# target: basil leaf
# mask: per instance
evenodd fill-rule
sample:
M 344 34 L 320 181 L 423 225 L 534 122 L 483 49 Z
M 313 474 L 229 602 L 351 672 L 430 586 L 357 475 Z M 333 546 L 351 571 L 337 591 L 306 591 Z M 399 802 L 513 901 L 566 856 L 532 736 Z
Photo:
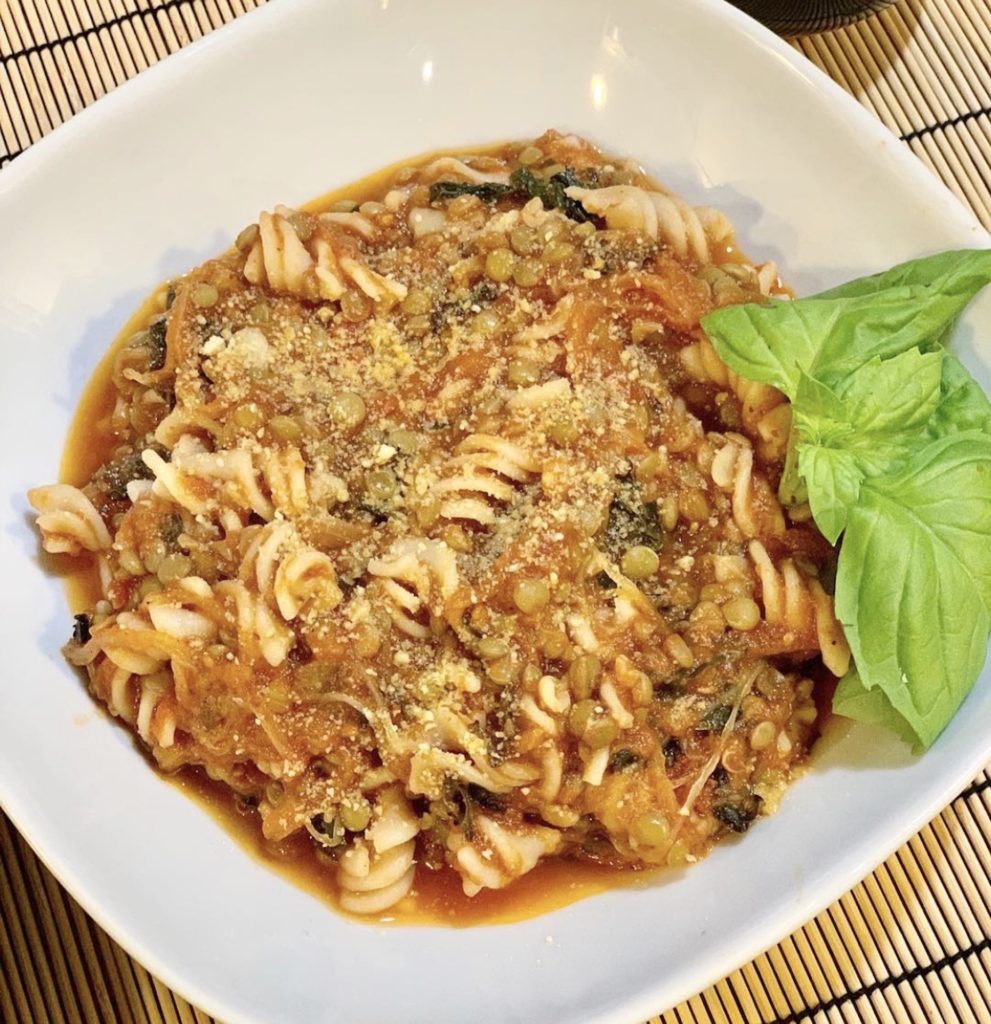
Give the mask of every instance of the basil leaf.
M 820 531 L 831 544 L 835 544 L 846 526 L 848 511 L 857 501 L 864 475 L 853 454 L 842 450 L 819 447 L 812 445 L 799 445 L 798 465 L 800 474 L 807 484 L 809 502 L 813 516 Z
M 974 429 L 983 431 L 991 437 L 991 401 L 957 358 L 949 352 L 944 352 L 940 401 L 928 426 L 930 437 L 941 437 L 957 431 Z
M 987 282 L 991 276 L 991 250 L 978 249 L 974 250 L 952 250 L 902 263 L 880 273 L 856 279 L 819 293 L 815 297 L 821 299 L 849 298 L 875 294 L 890 288 L 904 286 L 921 286 L 949 297 L 954 296 L 961 301 L 958 314 Z
M 875 357 L 841 384 L 840 395 L 844 408 L 843 413 L 857 434 L 871 434 L 871 444 L 883 434 L 889 437 L 902 437 L 908 432 L 925 427 L 939 405 L 944 352 L 940 349 L 925 353 L 911 349 L 899 355 L 883 361 Z
M 831 385 L 852 374 L 872 359 L 887 359 L 916 347 L 923 349 L 935 348 L 934 337 L 948 325 L 943 307 L 930 292 L 920 287 L 901 287 L 875 294 L 842 299 L 809 298 L 762 305 L 751 304 L 724 307 L 704 317 L 701 324 L 721 358 L 739 375 L 773 385 L 794 399 L 803 372 Z
M 780 502 L 785 506 L 802 504 L 810 500 L 807 486 L 800 473 L 799 466 L 800 455 L 799 448 L 799 433 L 798 429 L 792 429 L 789 438 L 778 494 Z
M 833 696 L 832 707 L 835 713 L 867 724 L 879 726 L 893 731 L 914 748 L 920 747 L 920 740 L 905 718 L 893 706 L 882 689 L 869 690 L 865 688 L 855 668 L 852 669 L 841 679 Z
M 703 318 L 702 326 L 721 358 L 739 375 L 777 387 L 794 400 L 802 370 L 828 384 L 836 384 L 874 358 L 887 359 L 914 348 L 931 352 L 972 298 L 991 278 L 991 250 L 960 250 L 905 263 L 881 275 L 865 278 L 808 298 L 724 307 Z
M 940 402 L 942 351 L 923 354 L 914 349 L 886 361 L 872 360 L 846 381 L 841 395 L 805 374 L 801 375 L 793 407 L 798 472 L 807 484 L 807 497 L 817 524 L 830 543 L 836 542 L 845 525 L 847 512 L 857 500 L 862 479 L 892 470 L 914 453 L 925 438 L 923 432 Z M 784 502 L 795 485 L 786 474 L 779 495 Z
M 737 373 L 747 379 L 772 385 L 782 391 L 790 398 L 794 398 L 801 370 L 811 365 L 819 349 L 818 335 L 824 322 L 822 309 L 809 309 L 804 300 L 794 301 L 774 300 L 765 304 L 749 304 L 724 306 L 701 319 L 701 325 L 721 359 Z
M 863 481 L 856 505 L 849 512 L 837 570 L 836 608 L 865 690 L 879 689 L 924 747 L 931 744 L 956 712 L 984 664 L 991 617 L 991 443 L 985 435 L 970 430 L 931 442 L 898 472 Z

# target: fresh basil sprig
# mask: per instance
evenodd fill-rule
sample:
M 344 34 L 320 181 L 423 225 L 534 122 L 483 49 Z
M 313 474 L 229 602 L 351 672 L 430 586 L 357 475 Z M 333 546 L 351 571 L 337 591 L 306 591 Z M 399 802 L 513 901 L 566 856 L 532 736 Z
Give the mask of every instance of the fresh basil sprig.
M 991 403 L 972 376 L 942 345 L 963 309 L 991 279 L 991 250 L 960 250 L 912 261 L 804 299 L 724 307 L 703 319 L 702 326 L 721 358 L 741 376 L 777 387 L 792 401 L 793 425 L 779 494 L 783 502 L 808 501 L 819 529 L 832 544 L 842 537 L 836 580 L 836 609 L 853 653 L 854 667 L 840 682 L 832 705 L 838 714 L 891 728 L 920 748 L 930 746 L 961 705 L 984 664 L 991 625 Z

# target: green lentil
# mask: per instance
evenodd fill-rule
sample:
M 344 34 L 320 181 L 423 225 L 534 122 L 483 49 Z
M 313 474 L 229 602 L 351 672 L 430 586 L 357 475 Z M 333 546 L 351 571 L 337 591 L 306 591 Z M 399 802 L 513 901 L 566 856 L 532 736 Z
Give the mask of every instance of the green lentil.
M 387 501 L 395 494 L 397 487 L 397 481 L 394 473 L 386 469 L 379 469 L 371 472 L 367 479 L 367 490 L 370 498 L 374 501 Z
M 355 392 L 345 391 L 333 396 L 329 403 L 329 410 L 333 419 L 342 426 L 349 429 L 357 427 L 365 418 L 367 411 L 365 401 Z
M 532 254 L 537 247 L 538 241 L 536 232 L 531 228 L 524 226 L 518 226 L 511 231 L 509 237 L 510 245 L 515 253 L 522 256 L 526 256 Z
M 641 580 L 649 578 L 657 572 L 659 565 L 659 556 L 650 548 L 643 545 L 636 545 L 627 550 L 624 554 L 621 561 L 621 570 L 628 577 L 635 580 Z
M 346 830 L 353 832 L 361 832 L 367 827 L 371 819 L 371 809 L 367 801 L 363 801 L 359 804 L 353 805 L 345 803 L 340 807 L 340 814 L 341 822 Z
M 540 374 L 540 366 L 532 360 L 521 356 L 510 361 L 507 370 L 507 377 L 510 383 L 519 386 L 531 385 L 538 382 Z
M 418 315 L 410 317 L 406 324 L 406 334 L 413 336 L 422 336 L 430 332 L 431 326 L 429 315 Z
M 253 431 L 257 430 L 264 422 L 264 418 L 258 406 L 252 402 L 244 406 L 240 406 L 233 412 L 233 419 L 237 426 L 244 430 Z
M 349 322 L 361 322 L 367 319 L 371 315 L 372 309 L 371 301 L 362 293 L 351 288 L 341 297 L 340 306 L 343 315 Z
M 542 609 L 548 604 L 550 597 L 550 590 L 545 582 L 539 579 L 527 578 L 517 582 L 513 591 L 513 600 L 519 610 L 526 614 L 531 614 Z
M 209 308 L 216 304 L 219 298 L 219 293 L 217 289 L 214 285 L 201 282 L 194 286 L 191 292 L 191 297 L 194 304 L 201 308 Z
M 516 262 L 513 253 L 507 248 L 497 248 L 488 253 L 485 262 L 485 273 L 490 280 L 500 283 L 508 281 L 513 274 L 513 270 Z
M 401 311 L 408 316 L 415 316 L 427 314 L 431 311 L 433 305 L 429 293 L 423 289 L 411 289 L 401 304 Z
M 267 425 L 271 434 L 278 440 L 289 442 L 298 442 L 302 436 L 302 430 L 299 423 L 290 416 L 279 415 L 272 418 Z
M 404 454 L 412 454 L 418 450 L 420 443 L 420 435 L 412 431 L 404 429 L 396 429 L 389 432 L 387 436 L 387 442 L 398 450 Z
M 314 223 L 311 217 L 305 213 L 300 211 L 293 211 L 287 218 L 294 231 L 300 240 L 305 243 L 311 238 L 315 229 Z
M 577 439 L 579 435 L 578 429 L 574 422 L 569 418 L 554 421 L 549 427 L 547 431 L 548 435 L 555 444 L 563 447 L 574 443 Z
M 487 674 L 494 682 L 500 685 L 505 685 L 511 682 L 513 677 L 512 662 L 511 658 L 507 657 L 503 657 L 490 663 L 487 667 Z
M 748 631 L 754 629 L 760 621 L 760 608 L 750 597 L 736 597 L 722 605 L 722 612 L 727 623 L 731 628 L 743 631 Z
M 618 734 L 619 729 L 615 720 L 611 717 L 596 715 L 588 724 L 582 738 L 585 743 L 592 749 L 600 749 L 611 744 Z
M 190 558 L 185 554 L 173 553 L 165 556 L 158 565 L 156 574 L 160 582 L 164 584 L 189 575 L 192 565 Z
M 576 250 L 575 246 L 569 242 L 559 241 L 552 241 L 545 248 L 543 254 L 543 261 L 549 265 L 558 265 L 566 262 L 575 254 Z
M 243 252 L 248 250 L 253 246 L 259 235 L 259 227 L 256 222 L 247 226 L 239 232 L 235 240 L 235 245 L 238 250 Z
M 535 286 L 540 280 L 543 267 L 539 260 L 532 258 L 528 258 L 518 262 L 513 270 L 513 281 L 520 287 L 527 288 Z
M 484 310 L 475 315 L 472 321 L 472 330 L 481 334 L 490 334 L 497 330 L 500 324 L 500 318 L 493 310 Z
M 589 724 L 596 713 L 596 702 L 586 698 L 575 703 L 570 710 L 568 718 L 568 728 L 576 737 L 583 737 Z
M 486 637 L 481 640 L 478 645 L 478 652 L 481 657 L 486 660 L 495 660 L 506 656 L 509 652 L 509 645 L 503 640 L 496 638 Z
M 559 659 L 567 652 L 569 645 L 568 637 L 561 629 L 549 628 L 541 631 L 539 641 L 541 653 L 548 659 Z
M 659 811 L 649 811 L 639 817 L 634 824 L 633 831 L 634 835 L 638 841 L 649 847 L 661 847 L 669 840 L 670 828 L 666 819 Z
M 569 667 L 568 674 L 569 687 L 574 698 L 579 701 L 585 701 L 590 697 L 601 675 L 601 660 L 594 654 L 582 654 L 577 657 Z

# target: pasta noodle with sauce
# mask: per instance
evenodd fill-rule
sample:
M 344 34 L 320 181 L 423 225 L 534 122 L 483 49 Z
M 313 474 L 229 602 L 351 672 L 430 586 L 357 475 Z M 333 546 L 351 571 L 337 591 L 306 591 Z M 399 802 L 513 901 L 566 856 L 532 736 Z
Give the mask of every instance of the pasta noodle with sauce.
M 845 671 L 849 656 L 828 589 L 836 555 L 807 519 L 783 509 L 776 498 L 791 415 L 783 394 L 730 372 L 698 327 L 711 308 L 783 293 L 773 264 L 751 265 L 738 253 L 726 217 L 668 194 L 630 163 L 611 160 L 584 140 L 550 131 L 534 143 L 408 164 L 363 201 L 262 213 L 227 252 L 167 285 L 146 325 L 113 355 L 107 460 L 87 478 L 30 492 L 45 550 L 91 562 L 100 596 L 80 617 L 66 653 L 110 711 L 130 727 L 166 772 L 199 765 L 256 810 L 267 841 L 306 834 L 333 870 L 341 909 L 375 917 L 415 901 L 425 872 L 454 871 L 467 894 L 507 887 L 551 857 L 635 868 L 688 863 L 774 806 L 816 736 L 816 681 Z

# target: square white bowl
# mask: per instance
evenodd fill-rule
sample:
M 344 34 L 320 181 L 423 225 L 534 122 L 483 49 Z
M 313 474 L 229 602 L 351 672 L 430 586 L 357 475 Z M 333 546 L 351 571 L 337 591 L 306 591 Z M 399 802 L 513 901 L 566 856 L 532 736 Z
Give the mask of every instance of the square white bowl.
M 524 923 L 468 929 L 370 927 L 344 919 L 252 860 L 196 806 L 156 778 L 123 732 L 91 712 L 92 702 L 58 653 L 70 623 L 60 582 L 44 573 L 24 494 L 28 487 L 54 479 L 69 418 L 90 371 L 138 302 L 156 283 L 220 251 L 263 207 L 303 201 L 397 159 L 438 147 L 534 136 L 550 125 L 583 133 L 613 152 L 636 157 L 687 199 L 725 209 L 753 258 L 775 258 L 800 294 L 942 248 L 989 244 L 978 225 L 893 136 L 791 49 L 719 0 L 508 0 L 490 6 L 443 0 L 276 0 L 163 63 L 80 115 L 0 173 L 0 331 L 8 364 L 0 385 L 3 496 L 0 547 L 3 581 L 0 641 L 6 654 L 0 693 L 0 802 L 42 857 L 93 916 L 164 981 L 227 1022 L 416 1021 L 634 1021 L 687 997 L 781 938 L 847 889 L 939 810 L 991 755 L 991 677 L 986 670 L 960 714 L 929 753 L 917 760 L 889 736 L 862 728 L 836 726 L 776 815 L 694 868 L 645 888 L 616 890 Z M 991 301 L 984 296 L 959 326 L 957 349 L 983 384 L 988 386 Z

